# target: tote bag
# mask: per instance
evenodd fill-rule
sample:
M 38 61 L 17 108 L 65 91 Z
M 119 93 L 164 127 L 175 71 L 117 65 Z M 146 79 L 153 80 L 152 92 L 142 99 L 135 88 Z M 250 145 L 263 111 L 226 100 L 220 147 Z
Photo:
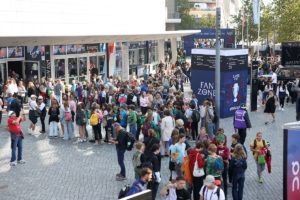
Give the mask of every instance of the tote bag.
M 196 158 L 196 159 L 193 171 L 193 176 L 196 177 L 201 177 L 205 175 L 204 169 L 203 168 L 199 168 L 198 165 L 198 160 L 197 162 L 198 155 L 197 153 Z

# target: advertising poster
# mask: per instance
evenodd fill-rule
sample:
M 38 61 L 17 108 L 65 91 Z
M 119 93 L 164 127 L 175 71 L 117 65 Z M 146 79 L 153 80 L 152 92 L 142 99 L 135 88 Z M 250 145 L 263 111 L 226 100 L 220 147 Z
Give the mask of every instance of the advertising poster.
M 287 159 L 285 159 L 287 163 L 285 163 L 287 170 L 283 173 L 287 173 L 285 182 L 286 182 L 285 192 L 286 196 L 285 200 L 299 200 L 300 198 L 300 145 L 299 147 L 300 139 L 300 130 L 287 130 L 287 141 L 285 152 L 286 150 L 285 155 Z
M 235 111 L 239 108 L 242 103 L 246 103 L 247 93 L 247 78 L 248 74 L 247 70 L 239 70 L 241 71 L 236 71 L 226 72 L 222 73 L 221 82 L 221 94 L 220 98 L 221 104 L 222 105 L 220 110 L 221 115 L 220 117 L 224 118 L 228 117 L 233 116 Z
M 288 65 L 296 66 L 300 66 L 300 42 L 290 42 L 286 43 L 282 43 L 281 60 L 282 65 L 285 66 L 290 66 Z
M 67 54 L 75 54 L 86 53 L 86 45 L 76 44 L 78 45 L 67 45 Z
M 4 59 L 7 58 L 7 48 L 5 47 L 0 47 L 0 59 Z
M 89 44 L 87 45 L 86 46 L 87 52 L 90 53 L 94 53 L 99 52 L 99 44 Z
M 53 54 L 56 55 L 65 55 L 66 53 L 66 45 L 56 45 L 54 46 L 53 47 Z
M 214 75 L 214 71 L 204 70 L 199 69 L 195 68 L 194 69 L 192 68 L 191 74 L 192 72 L 191 85 L 192 89 L 198 100 L 199 104 L 202 104 L 203 101 L 208 98 L 213 98 L 214 100 L 215 94 Z M 196 77 L 198 78 L 193 78 Z
M 43 46 L 27 46 L 26 49 L 26 55 L 25 53 L 26 60 L 30 60 L 35 61 L 41 60 L 45 55 L 45 47 Z
M 21 46 L 17 46 L 19 47 L 8 47 L 8 53 L 7 57 L 10 58 L 17 58 L 24 57 L 24 48 Z

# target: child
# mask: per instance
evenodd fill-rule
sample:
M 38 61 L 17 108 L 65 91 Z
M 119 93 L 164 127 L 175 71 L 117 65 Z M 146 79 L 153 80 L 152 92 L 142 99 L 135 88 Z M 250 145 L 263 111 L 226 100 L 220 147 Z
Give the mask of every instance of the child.
M 99 116 L 97 112 L 96 108 L 93 108 L 92 113 L 91 111 L 90 124 L 92 126 L 94 134 L 95 141 L 95 145 L 100 144 L 102 137 L 101 133 L 101 129 L 99 129 Z
M 80 139 L 79 137 L 78 142 L 82 142 L 86 141 L 85 134 L 86 119 L 86 116 L 84 111 L 82 107 L 83 107 L 81 102 L 77 106 L 76 113 L 76 117 L 75 122 L 76 120 L 76 125 L 77 125 L 79 129 L 79 133 Z
M 140 138 L 137 138 L 137 115 L 135 111 L 134 112 L 135 107 L 134 105 L 130 105 L 128 108 L 128 112 L 127 123 L 129 126 L 130 133 L 132 133 L 135 137 L 137 141 Z
M 230 151 L 228 147 L 224 145 L 224 142 L 221 138 L 217 140 L 217 155 L 221 156 L 223 160 L 224 168 L 223 172 L 222 173 L 223 189 L 224 189 L 225 197 L 227 197 L 227 178 L 229 163 Z
M 196 141 L 198 142 L 196 143 L 201 142 L 202 142 L 206 140 L 209 141 L 210 141 L 210 139 L 206 131 L 206 128 L 204 127 L 203 126 L 200 130 L 200 134 L 198 135 Z
M 217 145 L 217 141 L 221 139 L 223 142 L 224 146 L 227 146 L 227 138 L 225 134 L 224 135 L 224 130 L 223 128 L 219 128 L 216 135 L 215 136 L 212 141 L 212 145 L 213 144 Z
M 136 150 L 136 152 L 134 153 L 132 161 L 134 169 L 135 177 L 135 178 L 137 181 L 140 177 L 140 173 L 142 168 L 142 164 L 145 160 L 144 156 L 145 144 L 141 142 L 137 142 L 135 146 Z
M 22 158 L 22 147 L 23 133 L 22 133 L 20 124 L 25 118 L 23 119 L 21 116 L 17 117 L 16 118 L 16 114 L 14 111 L 10 111 L 8 116 L 9 116 L 7 124 L 8 124 L 8 129 L 10 133 L 11 137 L 11 142 L 12 156 L 10 161 L 10 165 L 12 166 L 16 166 L 17 163 L 19 164 L 25 164 L 25 162 Z M 17 162 L 16 164 L 16 149 L 18 146 L 18 153 Z M 23 116 L 25 116 L 24 113 Z

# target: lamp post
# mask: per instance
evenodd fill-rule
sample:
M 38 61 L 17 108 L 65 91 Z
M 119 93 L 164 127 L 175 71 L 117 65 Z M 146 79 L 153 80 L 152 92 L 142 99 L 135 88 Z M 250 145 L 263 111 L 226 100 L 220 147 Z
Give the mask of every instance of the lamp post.
M 219 118 L 220 114 L 220 75 L 220 37 L 221 33 L 220 29 L 221 19 L 221 10 L 218 3 L 218 0 L 217 0 L 216 13 L 216 48 L 215 67 L 215 101 L 216 113 Z M 216 125 L 217 129 L 219 126 L 219 120 L 218 123 Z

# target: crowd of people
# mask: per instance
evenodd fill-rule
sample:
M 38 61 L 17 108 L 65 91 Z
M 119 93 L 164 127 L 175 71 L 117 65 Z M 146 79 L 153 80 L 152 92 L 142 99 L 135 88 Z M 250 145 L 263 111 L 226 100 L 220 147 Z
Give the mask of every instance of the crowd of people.
M 123 181 L 127 179 L 125 161 L 126 151 L 131 151 L 134 144 L 135 150 L 132 160 L 136 182 L 130 187 L 121 190 L 119 197 L 131 195 L 151 188 L 152 199 L 156 199 L 160 184 L 163 176 L 167 176 L 170 181 L 159 193 L 168 200 L 185 199 L 199 199 L 203 200 L 214 199 L 224 200 L 228 193 L 228 185 L 232 185 L 232 195 L 234 200 L 242 200 L 245 177 L 245 172 L 249 155 L 244 144 L 246 137 L 246 129 L 252 127 L 244 105 L 237 111 L 232 125 L 237 130 L 232 136 L 232 144 L 228 144 L 227 135 L 222 128 L 217 128 L 218 118 L 215 111 L 213 99 L 208 99 L 203 102 L 198 102 L 197 97 L 190 92 L 185 91 L 184 83 L 189 81 L 190 77 L 186 71 L 190 66 L 185 63 L 176 63 L 170 74 L 165 74 L 165 68 L 160 66 L 157 74 L 146 76 L 144 80 L 133 79 L 129 81 L 121 81 L 120 79 L 111 77 L 105 82 L 99 78 L 95 78 L 90 82 L 80 82 L 72 81 L 71 85 L 59 80 L 43 80 L 38 84 L 29 81 L 27 89 L 20 80 L 17 86 L 15 79 L 9 80 L 5 86 L 2 94 L 6 100 L 1 100 L 0 105 L 7 104 L 8 117 L 8 129 L 11 133 L 12 143 L 12 149 L 11 166 L 25 163 L 22 157 L 22 139 L 26 131 L 21 129 L 21 122 L 28 119 L 23 111 L 23 102 L 28 102 L 29 108 L 28 118 L 30 125 L 27 131 L 29 135 L 37 133 L 36 126 L 39 120 L 41 124 L 40 133 L 47 134 L 50 139 L 61 137 L 65 140 L 73 140 L 79 143 L 90 141 L 97 145 L 105 144 L 116 144 L 117 158 L 120 171 L 116 176 L 116 181 Z M 250 147 L 257 164 L 258 182 L 263 183 L 263 171 L 266 165 L 270 166 L 270 151 L 267 142 L 263 139 L 263 135 L 259 132 Z M 170 169 L 170 174 L 161 174 L 162 167 Z M 162 159 L 167 159 L 170 166 L 162 166 Z M 50 127 L 46 130 L 45 119 Z M 18 156 L 16 159 L 16 151 L 18 147 Z

